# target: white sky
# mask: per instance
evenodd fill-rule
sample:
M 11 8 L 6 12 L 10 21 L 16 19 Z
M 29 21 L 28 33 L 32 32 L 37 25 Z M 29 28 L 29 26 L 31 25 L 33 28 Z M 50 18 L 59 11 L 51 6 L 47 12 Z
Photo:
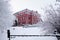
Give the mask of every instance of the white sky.
M 11 0 L 10 4 L 11 4 L 13 12 L 16 13 L 14 12 L 20 11 L 26 9 L 26 8 L 31 10 L 35 10 L 39 12 L 41 12 L 41 8 L 43 8 L 49 5 L 50 4 L 54 4 L 55 2 L 55 0 Z

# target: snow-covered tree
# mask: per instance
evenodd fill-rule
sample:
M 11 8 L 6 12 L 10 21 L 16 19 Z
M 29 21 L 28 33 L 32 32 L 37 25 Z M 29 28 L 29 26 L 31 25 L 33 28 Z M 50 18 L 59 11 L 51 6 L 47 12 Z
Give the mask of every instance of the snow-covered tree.
M 12 26 L 12 22 L 13 18 L 12 11 L 10 9 L 11 7 L 9 3 L 9 0 L 0 0 L 0 29 L 3 30 L 8 28 Z
M 58 2 L 57 1 L 54 5 L 50 5 L 48 6 L 50 7 L 45 9 L 46 17 L 47 18 L 46 21 L 50 23 L 55 29 L 58 29 L 56 30 L 59 34 L 60 32 L 60 3 Z
M 10 28 L 12 26 L 13 18 L 12 11 L 10 9 L 11 7 L 9 3 L 9 0 L 0 0 L 0 40 L 8 40 L 6 39 L 7 35 L 7 32 L 6 32 L 8 28 Z

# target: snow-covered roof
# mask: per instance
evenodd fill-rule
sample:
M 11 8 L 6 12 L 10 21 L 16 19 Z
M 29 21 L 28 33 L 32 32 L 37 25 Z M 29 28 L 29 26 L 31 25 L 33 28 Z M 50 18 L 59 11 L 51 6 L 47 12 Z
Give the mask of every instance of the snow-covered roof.
M 40 16 L 40 14 L 36 11 L 31 10 L 27 9 L 24 9 L 24 10 L 16 12 L 16 13 L 13 14 L 16 15 L 21 15 L 21 13 L 30 14 L 31 15 L 35 15 Z

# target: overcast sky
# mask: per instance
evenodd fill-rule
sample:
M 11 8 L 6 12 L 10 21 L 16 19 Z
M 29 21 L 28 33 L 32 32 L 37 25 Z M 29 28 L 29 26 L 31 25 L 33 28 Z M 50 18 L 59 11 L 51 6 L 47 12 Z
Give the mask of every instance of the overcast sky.
M 54 4 L 55 2 L 55 0 L 11 0 L 10 4 L 11 4 L 13 12 L 21 11 L 22 10 L 26 9 L 26 8 L 31 10 L 35 10 L 39 12 L 41 11 L 41 8 L 43 8 L 49 5 L 50 4 Z

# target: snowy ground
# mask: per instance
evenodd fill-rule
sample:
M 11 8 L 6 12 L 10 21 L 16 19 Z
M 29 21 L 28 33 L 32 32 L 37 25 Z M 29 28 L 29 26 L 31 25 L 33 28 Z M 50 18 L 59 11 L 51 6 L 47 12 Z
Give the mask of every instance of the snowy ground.
M 34 28 L 35 27 L 31 28 L 26 28 L 18 27 L 16 28 L 10 28 L 11 35 L 34 35 L 35 34 L 36 35 L 45 34 L 46 30 L 45 32 L 41 30 L 44 30 L 36 27 Z M 11 40 L 57 40 L 57 38 L 52 36 L 47 36 L 35 37 L 22 37 L 16 36 L 18 37 L 12 37 Z M 1 36 L 0 34 L 1 37 L 0 40 L 4 39 L 2 40 L 8 40 L 7 35 L 7 31 L 5 30 L 4 32 L 0 32 Z M 4 36 L 4 37 L 3 38 L 3 36 Z
M 39 35 L 43 33 L 44 34 L 43 31 L 41 31 L 42 29 L 40 30 L 39 28 L 22 28 L 22 27 L 12 28 L 10 29 L 11 35 L 21 35 L 22 34 L 22 35 L 25 35 L 28 34 L 28 35 L 32 35 L 35 34 L 35 35 Z M 42 37 L 19 37 L 19 36 L 16 37 L 12 37 L 11 40 L 57 40 L 57 38 L 52 36 L 42 36 Z M 0 32 L 0 40 L 4 39 L 3 40 L 8 40 L 8 38 L 7 38 L 7 31 L 6 30 L 4 32 Z M 41 32 L 40 32 L 41 31 Z M 45 31 L 46 32 L 46 31 Z M 3 36 L 4 36 L 4 37 Z
M 13 27 L 10 29 L 11 35 L 44 35 L 46 31 L 42 31 L 44 30 L 40 27 L 36 27 L 28 28 L 30 27 L 26 28 L 20 27 L 14 27 L 16 28 Z M 57 40 L 57 38 L 52 36 L 45 36 L 37 37 L 39 36 L 35 37 L 34 36 L 32 37 L 27 36 L 29 37 L 22 37 L 16 36 L 15 38 L 11 38 L 11 40 Z
M 57 40 L 56 37 L 17 37 L 12 39 L 10 40 Z

